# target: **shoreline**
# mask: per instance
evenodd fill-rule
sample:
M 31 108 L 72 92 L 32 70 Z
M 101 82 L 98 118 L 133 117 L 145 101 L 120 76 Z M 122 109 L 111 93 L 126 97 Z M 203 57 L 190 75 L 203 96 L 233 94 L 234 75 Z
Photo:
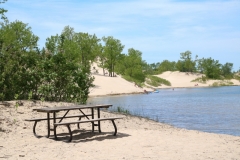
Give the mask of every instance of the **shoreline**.
M 167 71 L 159 75 L 155 75 L 155 76 L 168 80 L 171 84 L 171 86 L 166 86 L 164 85 L 156 87 L 150 86 L 146 84 L 146 86 L 142 88 L 138 87 L 134 83 L 127 81 L 124 79 L 119 75 L 116 76 L 118 77 L 110 77 L 102 75 L 101 70 L 100 70 L 99 74 L 95 75 L 92 75 L 96 78 L 95 79 L 93 83 L 96 87 L 91 87 L 89 91 L 89 97 L 109 96 L 118 95 L 136 94 L 140 94 L 144 93 L 144 90 L 148 92 L 153 92 L 155 88 L 156 89 L 161 89 L 190 88 L 211 87 L 216 87 L 211 85 L 216 84 L 218 84 L 222 86 L 226 85 L 227 86 L 240 86 L 240 81 L 234 79 L 230 80 L 209 80 L 205 83 L 195 82 L 191 82 L 194 80 L 202 76 L 201 74 L 188 74 L 181 72 L 176 71 L 174 72 Z M 231 85 L 227 84 L 231 82 Z
M 231 85 L 227 86 L 200 86 L 184 87 L 170 87 L 158 88 L 154 88 L 160 91 L 161 90 L 170 89 L 168 90 L 177 89 L 188 89 L 203 88 L 209 88 L 224 87 L 239 87 L 240 85 Z M 89 95 L 89 98 L 100 97 L 116 96 L 127 95 L 131 95 L 142 94 L 146 94 L 143 90 L 142 92 L 122 93 L 109 94 L 103 95 Z M 155 92 L 152 90 L 153 91 L 148 91 L 151 93 Z

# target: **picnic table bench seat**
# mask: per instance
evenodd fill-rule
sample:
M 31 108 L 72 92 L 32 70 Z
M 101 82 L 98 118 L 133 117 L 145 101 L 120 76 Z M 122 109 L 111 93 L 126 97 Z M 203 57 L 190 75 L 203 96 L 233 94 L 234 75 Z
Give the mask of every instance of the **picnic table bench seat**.
M 48 118 L 33 118 L 31 119 L 25 119 L 25 121 L 34 121 L 35 122 L 33 128 L 33 132 L 36 137 L 38 137 L 36 133 L 36 130 L 37 122 L 41 121 L 48 120 Z M 80 118 L 84 117 L 93 116 L 90 114 L 84 114 L 86 115 L 81 114 L 79 115 L 71 115 L 63 117 L 62 116 L 60 117 L 56 117 L 55 119 L 70 118 L 77 118 L 75 117 Z M 49 120 L 51 120 L 54 118 L 50 117 Z M 79 129 L 79 124 L 78 127 Z
M 54 123 L 54 125 L 55 127 L 61 125 L 65 125 L 68 129 L 70 138 L 69 136 L 69 138 L 68 142 L 71 142 L 72 140 L 72 132 L 70 126 L 72 124 L 86 123 L 91 122 L 94 126 L 94 122 L 99 121 L 105 121 L 110 120 L 112 123 L 114 127 L 114 134 L 112 135 L 116 136 L 117 132 L 117 128 L 115 123 L 114 120 L 119 119 L 125 118 L 123 117 L 109 117 L 107 118 L 102 118 L 92 119 L 77 121 L 70 122 L 66 122 Z M 99 132 L 101 132 L 100 129 Z
M 79 115 L 74 115 L 66 116 L 63 118 L 68 118 L 81 117 L 91 116 L 91 114 L 81 115 L 83 114 Z M 25 119 L 25 121 L 36 121 L 49 120 L 46 118 L 34 118 L 30 119 Z M 56 117 L 56 119 L 60 119 L 64 117 Z M 54 118 L 51 118 L 53 117 L 49 118 L 51 120 Z

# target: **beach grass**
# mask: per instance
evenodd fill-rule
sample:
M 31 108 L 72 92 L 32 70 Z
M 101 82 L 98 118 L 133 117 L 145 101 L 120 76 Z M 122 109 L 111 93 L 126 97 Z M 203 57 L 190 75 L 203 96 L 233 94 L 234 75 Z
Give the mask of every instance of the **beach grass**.
M 234 84 L 234 83 L 228 80 L 222 80 L 224 81 L 214 82 L 211 86 L 215 87 L 222 86 L 230 86 Z
M 151 117 L 143 112 L 143 110 L 138 112 L 133 112 L 127 109 L 126 109 L 123 107 L 117 106 L 119 107 L 114 108 L 109 112 L 114 112 L 112 113 L 116 112 L 121 114 L 133 116 L 141 118 L 144 118 L 148 120 L 152 120 L 156 122 L 160 122 L 159 120 L 159 117 L 158 116 L 154 117 L 151 118 Z M 161 123 L 165 123 L 163 122 L 161 122 Z M 140 113 L 141 112 L 143 113 Z
M 234 79 L 235 79 L 239 81 L 240 81 L 240 74 L 236 74 L 234 75 Z
M 208 79 L 206 76 L 202 76 L 202 77 L 197 78 L 191 81 L 192 82 L 196 82 L 204 84 L 206 84 L 206 83 Z
M 167 80 L 156 76 L 150 75 L 148 75 L 146 79 L 146 83 L 152 86 L 157 87 L 162 85 L 162 84 L 167 86 L 171 86 L 171 83 Z

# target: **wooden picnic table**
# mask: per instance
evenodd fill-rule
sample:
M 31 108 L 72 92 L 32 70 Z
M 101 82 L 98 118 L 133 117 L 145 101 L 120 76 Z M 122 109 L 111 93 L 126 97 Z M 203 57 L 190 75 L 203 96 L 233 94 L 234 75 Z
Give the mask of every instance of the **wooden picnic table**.
M 101 118 L 100 115 L 100 108 L 108 108 L 112 106 L 111 104 L 103 104 L 99 105 L 74 105 L 70 106 L 50 107 L 33 109 L 33 111 L 48 113 L 46 118 L 42 118 L 26 119 L 26 121 L 35 121 L 33 128 L 33 132 L 35 136 L 37 136 L 36 133 L 35 129 L 37 124 L 37 122 L 45 120 L 47 121 L 47 133 L 48 131 L 47 138 L 51 137 L 50 136 L 50 130 L 51 132 L 50 125 L 50 120 L 53 120 L 53 126 L 54 136 L 57 141 L 56 127 L 59 125 L 65 125 L 67 126 L 69 131 L 70 137 L 69 141 L 73 140 L 72 139 L 72 133 L 70 128 L 70 124 L 78 124 L 78 128 L 79 127 L 79 123 L 83 123 L 90 122 L 92 123 L 92 132 L 94 132 L 94 127 L 97 126 L 98 126 L 98 131 L 101 132 L 101 128 L 100 121 L 109 120 L 111 120 L 114 126 L 115 130 L 114 136 L 115 135 L 116 135 L 117 130 L 114 120 L 117 119 L 124 118 L 122 117 Z M 79 121 L 67 122 L 62 122 L 63 119 L 68 118 L 72 118 L 74 117 L 78 117 L 79 119 Z M 79 110 L 81 113 L 81 115 L 76 115 L 68 116 L 69 111 L 71 111 L 72 110 Z M 65 111 L 65 114 L 61 117 L 56 117 L 56 113 L 61 111 Z M 91 114 L 85 114 L 82 110 L 85 109 L 91 109 Z M 94 109 L 97 109 L 97 117 L 95 120 L 94 117 Z M 82 116 L 83 117 L 85 117 L 89 120 L 85 120 L 81 121 Z M 56 121 L 57 119 L 61 119 L 57 122 Z M 52 114 L 52 117 L 49 115 Z M 96 122 L 97 122 L 97 124 L 93 123 Z

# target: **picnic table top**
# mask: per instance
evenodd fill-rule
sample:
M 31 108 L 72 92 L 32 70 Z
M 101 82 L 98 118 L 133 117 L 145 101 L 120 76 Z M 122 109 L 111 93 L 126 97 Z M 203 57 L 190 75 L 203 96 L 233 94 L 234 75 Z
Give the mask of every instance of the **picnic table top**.
M 33 111 L 42 112 L 54 112 L 68 110 L 83 109 L 99 108 L 108 108 L 112 106 L 111 104 L 101 104 L 97 105 L 77 105 L 67 106 L 53 107 L 49 107 L 41 108 L 33 109 Z

